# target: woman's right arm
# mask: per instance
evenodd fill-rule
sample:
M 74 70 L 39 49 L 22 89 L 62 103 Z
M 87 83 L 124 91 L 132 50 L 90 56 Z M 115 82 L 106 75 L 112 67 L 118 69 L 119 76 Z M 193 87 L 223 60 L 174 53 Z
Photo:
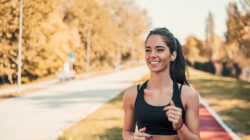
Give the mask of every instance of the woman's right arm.
M 135 100 L 137 95 L 137 91 L 136 86 L 132 86 L 134 87 L 131 87 L 126 90 L 125 91 L 123 97 L 124 116 L 124 125 L 123 129 L 122 134 L 124 140 L 133 140 L 133 134 L 135 130 L 135 123 L 134 106 Z
M 134 106 L 137 94 L 137 88 L 138 87 L 135 86 L 131 87 L 126 90 L 125 90 L 123 98 L 124 112 L 124 125 L 123 129 L 122 134 L 124 140 L 139 140 L 153 137 L 149 134 L 146 134 L 145 131 L 146 131 L 146 127 L 141 128 L 138 132 L 135 132 L 135 126 L 136 126 L 134 110 Z

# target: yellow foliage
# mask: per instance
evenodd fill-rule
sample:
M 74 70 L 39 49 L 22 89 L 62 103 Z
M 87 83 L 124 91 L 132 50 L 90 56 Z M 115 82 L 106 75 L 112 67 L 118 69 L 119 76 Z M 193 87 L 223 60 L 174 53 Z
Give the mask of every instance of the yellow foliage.
M 54 0 L 50 1 L 46 0 L 23 0 L 23 23 L 22 46 L 22 77 L 27 81 L 59 72 L 67 59 L 69 52 L 73 51 L 75 55 L 74 69 L 78 72 L 84 72 L 86 65 L 86 53 L 88 38 L 88 26 L 92 24 L 91 33 L 91 54 L 90 58 L 91 70 L 99 68 L 105 69 L 114 65 L 122 54 L 120 59 L 125 60 L 134 57 L 134 59 L 139 59 L 142 57 L 143 43 L 143 35 L 148 30 L 150 23 L 145 11 L 141 11 L 134 3 L 134 1 L 118 0 L 113 0 L 111 4 L 109 1 L 89 0 Z M 17 75 L 18 39 L 19 31 L 19 1 L 15 0 L 8 0 L 10 1 L 1 2 L 0 7 L 0 68 L 0 83 L 6 82 L 11 83 L 15 82 Z M 7 77 L 8 81 L 4 81 Z

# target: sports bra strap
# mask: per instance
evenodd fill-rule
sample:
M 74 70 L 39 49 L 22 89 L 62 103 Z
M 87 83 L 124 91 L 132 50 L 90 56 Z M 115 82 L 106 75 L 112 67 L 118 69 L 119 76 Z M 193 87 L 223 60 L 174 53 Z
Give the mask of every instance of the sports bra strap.
M 179 92 L 180 90 L 180 94 L 181 96 L 181 92 L 183 84 L 181 84 L 180 88 Z
M 137 86 L 137 91 L 139 94 L 139 89 L 140 85 L 139 83 Z

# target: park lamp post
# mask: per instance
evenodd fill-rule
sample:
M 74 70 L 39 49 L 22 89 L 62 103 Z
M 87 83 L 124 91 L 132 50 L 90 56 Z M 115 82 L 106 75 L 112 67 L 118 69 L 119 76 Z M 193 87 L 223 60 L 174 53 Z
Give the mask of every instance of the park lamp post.
M 21 59 L 22 51 L 22 19 L 23 5 L 22 0 L 20 0 L 20 10 L 19 25 L 19 44 L 18 59 L 18 84 L 17 91 L 19 95 L 21 92 L 21 71 L 22 63 Z
M 90 65 L 90 48 L 91 38 L 91 34 L 92 24 L 88 24 L 88 35 L 87 50 L 87 61 L 86 66 L 87 64 L 86 68 L 87 78 L 89 75 L 89 71 L 90 67 L 89 69 Z

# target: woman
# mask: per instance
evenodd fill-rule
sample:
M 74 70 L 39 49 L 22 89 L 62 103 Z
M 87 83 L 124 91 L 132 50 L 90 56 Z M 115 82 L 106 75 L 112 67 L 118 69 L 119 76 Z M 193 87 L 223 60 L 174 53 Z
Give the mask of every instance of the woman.
M 190 86 L 186 79 L 185 71 L 186 69 L 184 57 L 183 57 L 179 41 L 165 28 L 156 28 L 150 32 L 145 41 L 145 57 L 146 63 L 150 71 L 150 79 L 141 85 L 134 86 L 129 88 L 125 91 L 123 99 L 125 115 L 124 122 L 124 126 L 122 134 L 124 140 L 175 140 L 179 139 L 184 140 L 196 140 L 200 139 L 199 128 L 199 104 L 198 93 L 194 88 Z M 136 123 L 138 127 L 138 131 L 135 132 Z

